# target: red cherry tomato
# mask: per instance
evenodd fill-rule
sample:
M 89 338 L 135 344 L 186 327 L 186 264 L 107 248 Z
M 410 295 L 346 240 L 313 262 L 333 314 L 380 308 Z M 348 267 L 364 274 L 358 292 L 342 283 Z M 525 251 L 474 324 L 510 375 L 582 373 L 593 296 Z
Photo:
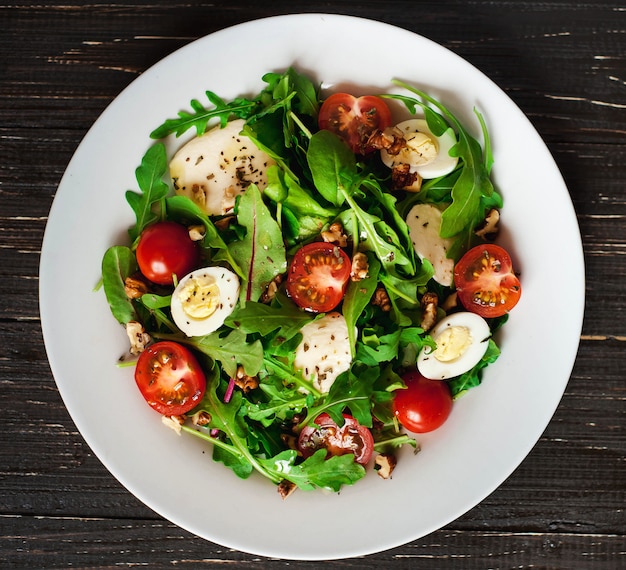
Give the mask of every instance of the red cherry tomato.
M 330 243 L 322 242 L 314 242 L 304 246 L 297 251 L 289 268 L 286 287 L 289 294 L 297 305 L 304 309 L 314 312 L 327 312 L 332 310 L 342 301 L 351 273 L 351 261 L 347 254 L 339 247 Z
M 369 429 L 359 424 L 357 420 L 348 414 L 343 414 L 345 422 L 340 428 L 326 413 L 322 413 L 314 420 L 315 426 L 306 426 L 300 433 L 298 440 L 298 449 L 306 459 L 320 449 L 326 449 L 329 456 L 353 453 L 355 457 L 355 461 L 361 464 L 368 463 L 372 455 L 374 444 L 373 437 Z
M 416 433 L 426 433 L 434 430 L 441 426 L 447 419 L 451 411 L 453 402 L 449 388 L 445 382 L 438 380 L 431 380 L 424 377 L 417 371 L 412 371 L 405 374 L 403 378 L 407 388 L 396 390 L 393 403 L 393 412 L 403 426 L 409 431 Z
M 369 95 L 358 97 L 345 93 L 335 93 L 327 98 L 322 105 L 318 117 L 319 129 L 329 130 L 343 139 L 355 154 L 366 154 L 374 150 L 374 147 L 368 144 L 371 135 L 378 130 L 382 131 L 391 125 L 391 113 L 385 101 L 378 97 Z
M 454 275 L 454 281 L 459 300 L 467 310 L 475 313 L 485 318 L 491 318 L 501 316 L 510 311 L 519 301 L 521 294 L 521 288 L 520 281 L 514 273 L 510 256 L 503 248 L 494 244 L 484 244 L 473 248 L 466 253 L 455 266 Z
M 161 414 L 170 416 L 184 414 L 196 406 L 203 396 L 206 388 L 206 378 L 196 358 L 186 347 L 172 341 L 161 341 L 148 346 L 140 355 L 137 362 L 135 373 L 135 380 L 140 391 L 147 402 L 152 408 Z
M 136 252 L 137 260 L 141 273 L 152 282 L 162 285 L 173 285 L 173 275 L 180 279 L 198 266 L 200 255 L 198 245 L 190 238 L 186 226 L 170 221 L 162 221 L 150 225 L 144 229 L 140 236 Z

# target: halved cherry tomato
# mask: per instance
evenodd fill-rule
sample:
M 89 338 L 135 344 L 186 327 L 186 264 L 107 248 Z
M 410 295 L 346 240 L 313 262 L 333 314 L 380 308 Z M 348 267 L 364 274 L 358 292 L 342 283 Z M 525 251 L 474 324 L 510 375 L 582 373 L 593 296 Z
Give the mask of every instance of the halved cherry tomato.
M 361 464 L 368 463 L 372 455 L 374 444 L 373 437 L 369 429 L 359 424 L 357 420 L 348 414 L 343 414 L 344 420 L 344 425 L 340 427 L 335 423 L 327 413 L 322 413 L 314 420 L 315 426 L 306 426 L 301 430 L 298 440 L 298 449 L 306 459 L 320 449 L 326 449 L 329 456 L 353 453 L 355 457 L 355 461 Z
M 519 301 L 521 294 L 521 286 L 518 278 L 513 271 L 511 259 L 508 253 L 501 247 L 494 244 L 484 244 L 470 249 L 455 266 L 454 275 L 454 281 L 459 300 L 467 310 L 475 313 L 485 318 L 491 318 L 501 316 L 510 311 Z
M 354 153 L 363 155 L 374 150 L 374 147 L 368 144 L 371 135 L 378 130 L 382 131 L 391 125 L 391 113 L 385 101 L 378 97 L 370 95 L 358 97 L 345 93 L 335 93 L 327 98 L 322 105 L 318 117 L 319 129 L 329 130 L 343 139 L 349 146 Z
M 167 341 L 161 341 L 148 346 L 140 355 L 136 365 L 135 380 L 140 391 L 147 402 L 151 407 L 161 414 L 170 416 L 184 414 L 196 406 L 203 396 L 206 389 L 206 377 L 195 357 L 188 348 L 175 342 Z
M 162 285 L 173 285 L 173 274 L 179 279 L 197 267 L 200 259 L 200 253 L 197 243 L 191 240 L 187 228 L 180 224 L 170 221 L 163 221 L 151 224 L 144 229 L 140 236 L 136 252 L 137 260 L 141 273 L 152 282 Z
M 403 426 L 408 430 L 415 433 L 426 433 L 434 430 L 441 426 L 448 418 L 452 408 L 453 402 L 448 385 L 444 381 L 427 379 L 416 371 L 411 371 L 402 376 L 407 388 L 395 390 L 393 404 L 393 412 Z
M 338 246 L 325 242 L 313 242 L 305 245 L 297 251 L 289 268 L 287 280 L 287 291 L 297 305 L 304 309 L 314 312 L 327 312 L 332 310 L 342 301 L 351 273 L 351 261 L 347 254 Z

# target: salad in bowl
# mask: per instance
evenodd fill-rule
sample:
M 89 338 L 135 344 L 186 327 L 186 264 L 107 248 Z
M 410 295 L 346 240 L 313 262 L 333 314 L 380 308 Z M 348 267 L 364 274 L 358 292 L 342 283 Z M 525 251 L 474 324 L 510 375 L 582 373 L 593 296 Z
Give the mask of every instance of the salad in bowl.
M 404 94 L 355 95 L 341 91 L 327 95 L 305 74 L 292 68 L 263 76 L 265 86 L 257 95 L 226 100 L 208 90 L 206 103 L 193 99 L 189 109 L 165 121 L 150 133 L 153 140 L 136 171 L 137 189 L 125 193 L 135 218 L 126 242 L 108 248 L 102 259 L 102 285 L 113 316 L 125 328 L 130 348 L 119 365 L 133 367 L 137 389 L 166 425 L 184 436 L 205 440 L 215 459 L 243 479 L 257 473 L 272 481 L 284 499 L 298 489 L 337 491 L 362 479 L 369 471 L 390 479 L 401 447 L 420 451 L 419 435 L 438 429 L 453 414 L 456 400 L 481 382 L 483 370 L 501 354 L 494 337 L 521 296 L 521 284 L 508 251 L 496 243 L 503 200 L 490 178 L 492 159 L 488 129 L 480 113 L 474 113 L 483 134 L 481 144 L 443 103 L 407 82 L 391 80 Z M 402 120 L 395 120 L 391 107 L 402 109 Z

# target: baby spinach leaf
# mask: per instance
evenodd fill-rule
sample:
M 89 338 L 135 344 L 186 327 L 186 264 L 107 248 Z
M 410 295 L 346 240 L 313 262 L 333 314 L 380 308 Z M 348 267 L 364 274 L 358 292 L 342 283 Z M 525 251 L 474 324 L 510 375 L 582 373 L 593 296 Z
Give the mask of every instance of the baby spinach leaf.
M 129 234 L 133 242 L 137 239 L 146 226 L 158 220 L 160 216 L 153 211 L 156 204 L 164 199 L 169 191 L 168 185 L 162 180 L 167 170 L 167 159 L 165 147 L 161 142 L 151 146 L 142 158 L 141 164 L 136 170 L 136 177 L 141 193 L 129 190 L 126 193 L 126 199 L 136 215 L 136 225 L 129 229 Z
M 319 203 L 310 192 L 303 188 L 294 177 L 275 166 L 267 168 L 268 183 L 263 192 L 272 201 L 282 206 L 283 216 L 291 214 L 295 223 L 286 238 L 291 238 L 291 242 L 301 241 L 319 234 L 323 227 L 338 214 L 338 210 L 334 208 L 327 208 Z
M 244 275 L 240 296 L 240 301 L 243 305 L 248 301 L 257 301 L 265 290 L 268 284 L 278 275 L 286 271 L 286 254 L 281 231 L 278 224 L 263 201 L 262 196 L 257 186 L 252 184 L 247 189 L 239 201 L 237 209 L 237 221 L 246 231 L 245 237 L 229 245 L 230 252 L 239 267 L 241 267 Z
M 131 321 L 138 320 L 136 312 L 132 302 L 128 297 L 125 290 L 125 279 L 137 271 L 137 265 L 134 253 L 128 247 L 122 246 L 112 246 L 105 252 L 102 262 L 102 279 L 105 295 L 110 307 L 112 313 L 118 322 L 124 325 Z
M 344 203 L 347 193 L 351 192 L 354 179 L 357 175 L 357 171 L 355 157 L 348 147 L 334 134 L 326 130 L 320 130 L 310 138 L 307 154 L 307 159 L 316 188 L 323 197 L 335 206 L 340 206 Z
M 246 303 L 243 307 L 238 305 L 235 311 L 227 318 L 226 323 L 230 327 L 238 329 L 246 333 L 259 333 L 265 337 L 276 330 L 278 336 L 284 341 L 288 340 L 298 333 L 303 326 L 315 318 L 311 313 L 307 313 L 292 304 L 281 306 L 273 306 L 251 301 Z
M 378 276 L 380 269 L 380 263 L 376 257 L 370 252 L 368 252 L 368 274 L 366 278 L 358 281 L 350 280 L 343 302 L 342 309 L 342 313 L 346 321 L 352 357 L 356 355 L 356 324 L 363 311 L 370 301 L 378 285 Z

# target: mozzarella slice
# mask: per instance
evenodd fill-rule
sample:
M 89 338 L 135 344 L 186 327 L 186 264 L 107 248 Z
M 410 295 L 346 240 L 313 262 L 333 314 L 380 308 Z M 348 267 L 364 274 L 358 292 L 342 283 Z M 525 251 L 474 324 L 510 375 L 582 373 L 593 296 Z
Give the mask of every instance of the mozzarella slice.
M 223 128 L 218 126 L 191 140 L 177 152 L 170 163 L 170 173 L 177 194 L 187 196 L 200 206 L 208 215 L 225 215 L 233 210 L 236 198 L 252 183 L 264 188 L 267 183 L 267 167 L 275 163 L 266 153 L 258 149 L 251 139 L 240 134 L 245 122 L 239 119 L 230 122 Z
M 412 207 L 407 216 L 406 221 L 409 228 L 409 234 L 416 252 L 421 259 L 427 259 L 434 266 L 434 280 L 445 286 L 451 286 L 453 282 L 454 270 L 454 260 L 447 257 L 447 253 L 453 243 L 453 238 L 442 238 L 439 234 L 441 223 L 441 210 L 432 204 L 420 203 Z
M 390 168 L 402 164 L 410 164 L 410 172 L 416 172 L 423 179 L 431 179 L 446 175 L 456 168 L 458 161 L 458 157 L 450 156 L 449 151 L 457 142 L 455 132 L 451 127 L 438 137 L 431 132 L 425 119 L 414 118 L 399 123 L 396 127 L 402 134 L 406 143 L 399 153 L 392 155 L 385 150 L 381 150 L 381 160 Z
M 301 328 L 303 338 L 296 350 L 294 364 L 306 379 L 311 379 L 315 387 L 323 393 L 327 393 L 339 374 L 349 369 L 351 364 L 351 353 L 346 320 L 339 312 L 331 312 Z
M 434 351 L 427 347 L 419 353 L 417 361 L 418 370 L 424 377 L 432 379 L 443 380 L 458 376 L 471 369 L 481 360 L 488 348 L 488 343 L 491 333 L 487 322 L 477 314 L 469 312 L 461 312 L 451 314 L 440 321 L 429 333 L 438 346 Z
M 238 276 L 226 268 L 214 266 L 193 271 L 180 280 L 172 295 L 170 308 L 173 320 L 180 330 L 188 336 L 202 336 L 215 331 L 221 326 L 234 309 L 239 295 L 240 284 Z

